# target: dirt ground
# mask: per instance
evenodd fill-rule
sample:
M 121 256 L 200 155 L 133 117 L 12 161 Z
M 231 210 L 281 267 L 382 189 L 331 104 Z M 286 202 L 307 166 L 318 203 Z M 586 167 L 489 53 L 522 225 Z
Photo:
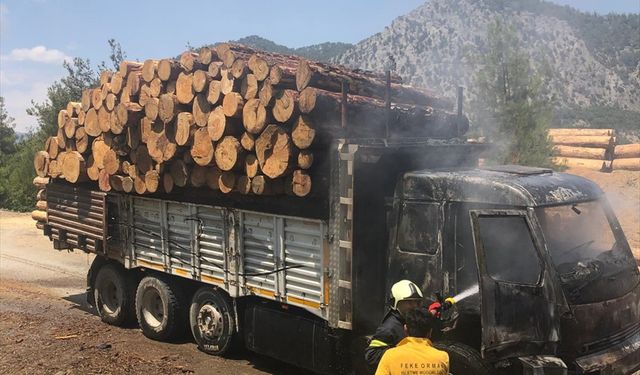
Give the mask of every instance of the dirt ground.
M 226 359 L 210 356 L 198 351 L 192 340 L 187 338 L 175 343 L 156 342 L 145 338 L 138 328 L 119 328 L 103 324 L 93 309 L 89 308 L 85 301 L 85 276 L 92 259 L 89 255 L 76 252 L 58 252 L 52 249 L 51 243 L 35 227 L 30 215 L 0 211 L 0 374 L 159 374 L 305 374 L 303 370 L 292 367 L 280 362 L 248 352 L 243 352 L 230 359 Z
M 640 172 L 636 171 L 614 171 L 610 173 L 606 173 L 580 169 L 570 169 L 565 172 L 568 173 L 579 175 L 589 179 L 597 183 L 604 191 L 620 222 L 636 258 L 640 262 Z

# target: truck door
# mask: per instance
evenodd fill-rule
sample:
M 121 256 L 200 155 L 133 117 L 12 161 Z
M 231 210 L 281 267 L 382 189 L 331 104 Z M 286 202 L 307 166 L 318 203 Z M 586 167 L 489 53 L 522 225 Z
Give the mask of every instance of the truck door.
M 470 210 L 479 275 L 481 300 L 482 342 L 482 353 L 485 359 L 493 360 L 535 354 L 555 354 L 557 344 L 559 340 L 559 314 L 556 302 L 557 298 L 549 267 L 545 267 L 543 243 L 540 239 L 540 233 L 535 230 L 535 218 L 532 213 L 525 210 Z
M 442 227 L 444 219 L 443 205 L 437 202 L 404 201 L 400 203 L 398 220 L 391 252 L 389 271 L 387 281 L 391 284 L 403 279 L 411 280 L 419 286 L 426 295 L 442 290 Z M 391 285 L 387 285 L 389 291 Z

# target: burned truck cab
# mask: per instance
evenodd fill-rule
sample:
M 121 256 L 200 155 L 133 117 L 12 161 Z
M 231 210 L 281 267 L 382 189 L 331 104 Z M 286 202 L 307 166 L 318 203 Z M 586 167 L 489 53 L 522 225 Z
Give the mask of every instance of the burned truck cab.
M 509 373 L 630 374 L 640 369 L 640 275 L 627 241 L 615 216 L 598 186 L 583 178 L 546 169 L 515 166 L 498 166 L 493 168 L 437 171 L 428 170 L 405 173 L 397 186 L 389 220 L 391 228 L 387 284 L 402 279 L 409 279 L 420 285 L 427 296 L 438 292 L 455 297 L 460 315 L 455 329 L 445 333 L 443 339 L 461 342 L 477 350 L 488 364 Z

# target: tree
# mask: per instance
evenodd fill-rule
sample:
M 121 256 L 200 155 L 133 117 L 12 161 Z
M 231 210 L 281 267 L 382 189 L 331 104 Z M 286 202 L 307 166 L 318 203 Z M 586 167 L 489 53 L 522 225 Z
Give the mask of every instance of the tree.
M 14 129 L 14 119 L 10 117 L 6 109 L 3 97 L 0 97 L 0 161 L 4 159 L 6 155 L 11 154 L 15 152 L 15 148 L 16 136 Z
M 549 79 L 550 69 L 546 64 L 534 70 L 528 54 L 522 49 L 514 26 L 504 24 L 499 18 L 489 28 L 487 35 L 488 50 L 477 58 L 482 67 L 475 77 L 475 88 L 478 92 L 475 109 L 476 124 L 483 135 L 487 136 L 496 146 L 490 157 L 494 162 L 538 166 L 550 166 L 549 156 L 552 149 L 547 137 L 547 132 L 552 116 L 552 101 L 544 89 Z

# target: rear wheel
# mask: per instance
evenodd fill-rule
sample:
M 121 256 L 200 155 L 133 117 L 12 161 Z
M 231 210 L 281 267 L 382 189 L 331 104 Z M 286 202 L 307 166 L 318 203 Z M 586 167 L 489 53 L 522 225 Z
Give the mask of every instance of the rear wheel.
M 125 269 L 118 265 L 112 264 L 106 264 L 100 268 L 96 277 L 93 290 L 95 307 L 102 321 L 110 325 L 121 326 L 130 323 L 135 320 L 133 289 L 133 278 L 130 277 Z
M 171 280 L 152 276 L 148 276 L 143 278 L 138 286 L 136 294 L 136 313 L 138 322 L 145 336 L 154 340 L 164 341 L 176 338 L 182 332 L 186 322 L 184 308 L 184 300 L 182 292 Z
M 200 350 L 209 354 L 218 355 L 223 355 L 228 354 L 237 348 L 239 339 L 235 323 L 233 306 L 229 297 L 225 294 L 212 287 L 202 287 L 193 296 L 190 308 L 189 315 L 191 330 Z
M 451 375 L 489 375 L 493 373 L 491 370 L 482 358 L 479 352 L 471 347 L 461 343 L 449 341 L 435 342 L 434 347 L 441 350 L 446 351 L 449 355 L 450 368 L 449 371 Z

